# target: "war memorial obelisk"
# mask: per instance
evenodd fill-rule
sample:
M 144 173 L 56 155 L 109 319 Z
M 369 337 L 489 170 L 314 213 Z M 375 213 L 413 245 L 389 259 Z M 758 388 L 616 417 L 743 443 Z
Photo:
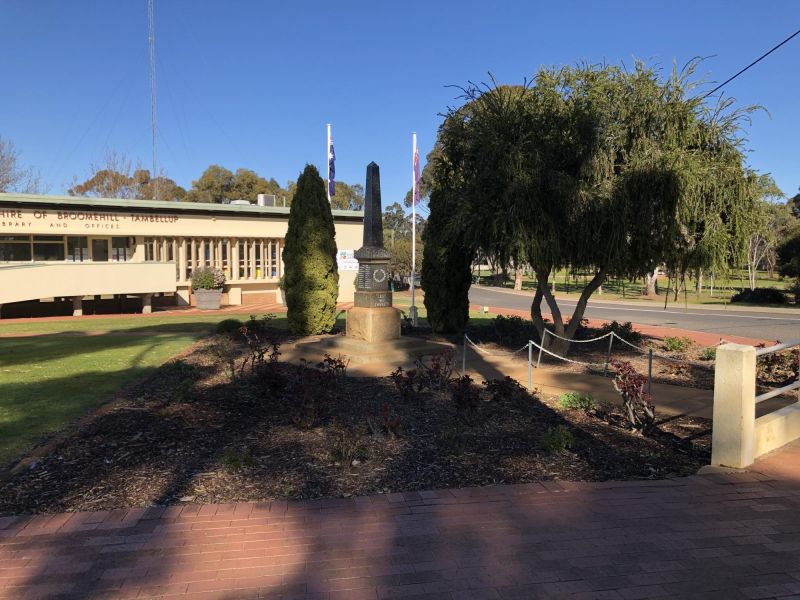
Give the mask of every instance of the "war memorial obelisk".
M 363 239 L 363 246 L 354 253 L 359 265 L 357 284 L 354 301 L 354 307 L 347 311 L 346 335 L 351 338 L 359 339 L 372 343 L 400 338 L 400 311 L 392 306 L 392 293 L 389 288 L 389 268 L 390 252 L 384 248 L 379 167 L 374 161 L 367 166 L 365 195 L 365 215 Z
M 337 355 L 348 360 L 350 366 L 348 371 L 366 375 L 386 375 L 398 365 L 409 365 L 424 356 L 440 352 L 450 346 L 440 342 L 419 337 L 401 336 L 401 312 L 392 306 L 392 293 L 389 288 L 389 262 L 392 254 L 383 246 L 383 233 L 379 166 L 373 162 L 367 166 L 365 198 L 363 246 L 354 253 L 359 263 L 357 283 L 353 307 L 347 311 L 346 335 L 325 336 L 319 339 L 300 342 L 285 354 L 289 360 L 308 360 L 317 361 L 327 354 Z

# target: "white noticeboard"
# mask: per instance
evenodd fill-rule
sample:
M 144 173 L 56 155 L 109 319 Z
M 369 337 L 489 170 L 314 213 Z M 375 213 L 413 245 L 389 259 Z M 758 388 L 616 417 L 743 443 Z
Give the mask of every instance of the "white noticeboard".
M 339 271 L 358 271 L 358 262 L 354 256 L 354 250 L 339 250 L 337 254 L 337 265 Z

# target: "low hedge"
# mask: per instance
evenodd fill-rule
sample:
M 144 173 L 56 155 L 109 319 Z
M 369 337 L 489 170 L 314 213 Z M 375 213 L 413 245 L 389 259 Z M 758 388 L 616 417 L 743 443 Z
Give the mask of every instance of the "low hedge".
M 787 304 L 787 297 L 783 291 L 773 288 L 757 288 L 753 290 L 745 289 L 731 297 L 731 302 L 738 303 L 738 302 L 758 304 Z

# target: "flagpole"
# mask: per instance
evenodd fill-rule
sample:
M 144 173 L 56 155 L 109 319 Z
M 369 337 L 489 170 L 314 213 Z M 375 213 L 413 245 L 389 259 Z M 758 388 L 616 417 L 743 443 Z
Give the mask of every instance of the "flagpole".
M 327 142 L 325 154 L 327 167 L 326 190 L 327 198 L 330 204 L 331 199 L 330 192 L 330 157 L 331 135 L 331 125 L 327 123 Z
M 414 167 L 414 161 L 417 160 L 417 137 L 415 131 L 412 134 L 412 231 L 412 246 L 411 301 L 410 316 L 414 327 L 418 327 L 417 308 L 415 304 L 416 246 L 416 188 L 417 184 L 416 177 L 416 171 Z

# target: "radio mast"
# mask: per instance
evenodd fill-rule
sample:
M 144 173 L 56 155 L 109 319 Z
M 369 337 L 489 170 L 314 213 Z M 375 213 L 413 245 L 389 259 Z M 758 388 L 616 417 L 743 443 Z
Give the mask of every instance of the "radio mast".
M 152 179 L 154 183 L 154 196 L 157 201 L 159 198 L 158 172 L 157 170 L 157 115 L 156 90 L 155 38 L 154 27 L 154 0 L 147 0 L 149 64 L 150 94 L 151 106 L 152 159 Z

